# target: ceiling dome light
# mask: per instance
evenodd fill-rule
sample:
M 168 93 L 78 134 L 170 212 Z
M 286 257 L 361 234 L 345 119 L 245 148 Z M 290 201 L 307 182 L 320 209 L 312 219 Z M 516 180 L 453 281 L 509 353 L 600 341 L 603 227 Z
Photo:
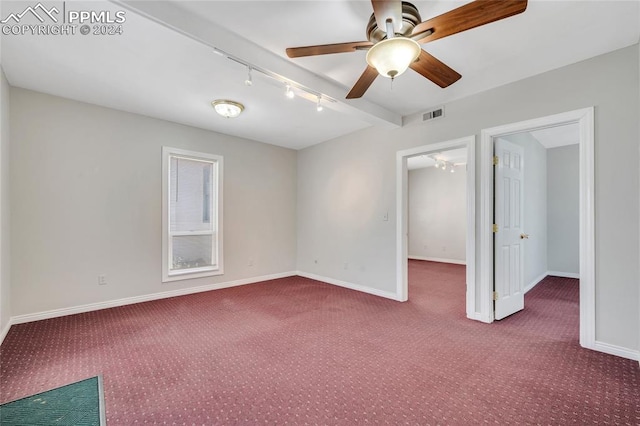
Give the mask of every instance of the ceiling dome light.
M 392 79 L 404 73 L 409 66 L 417 59 L 421 51 L 420 45 L 414 40 L 404 37 L 394 37 L 394 38 L 382 40 L 369 49 L 366 56 L 366 60 L 368 64 L 376 69 L 380 75 Z
M 226 118 L 236 118 L 241 114 L 244 109 L 244 105 L 240 103 L 228 100 L 216 100 L 211 103 L 217 113 L 222 116 Z

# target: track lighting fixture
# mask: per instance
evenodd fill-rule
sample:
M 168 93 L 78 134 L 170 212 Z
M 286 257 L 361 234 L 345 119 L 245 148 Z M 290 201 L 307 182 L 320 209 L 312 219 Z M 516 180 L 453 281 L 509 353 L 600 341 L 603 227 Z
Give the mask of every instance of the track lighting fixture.
M 284 84 L 286 88 L 285 92 L 285 96 L 290 99 L 293 99 L 295 95 L 289 83 Z
M 323 110 L 323 106 L 321 104 L 321 97 L 319 96 L 317 98 L 317 102 L 316 109 L 319 113 L 320 112 Z
M 245 83 L 246 86 L 252 86 L 253 82 L 252 81 L 252 68 L 250 65 L 248 68 L 248 73 L 247 78 L 244 83 Z
M 448 171 L 451 173 L 455 173 L 456 169 L 455 171 L 456 164 L 452 162 L 440 159 L 435 156 L 428 156 L 435 162 L 434 167 L 438 169 L 440 169 L 444 171 Z
M 316 108 L 319 112 L 325 108 L 323 104 L 327 105 L 338 102 L 333 98 L 326 94 L 318 92 L 297 82 L 294 83 L 282 76 L 262 67 L 233 55 L 221 49 L 214 47 L 214 53 L 224 57 L 236 63 L 241 65 L 247 69 L 247 77 L 244 83 L 247 86 L 253 86 L 253 74 L 258 73 L 285 86 L 285 96 L 290 99 L 294 98 L 297 94 L 301 98 L 312 102 L 316 101 Z M 319 103 L 318 99 L 322 100 Z M 321 102 L 322 104 L 318 106 Z

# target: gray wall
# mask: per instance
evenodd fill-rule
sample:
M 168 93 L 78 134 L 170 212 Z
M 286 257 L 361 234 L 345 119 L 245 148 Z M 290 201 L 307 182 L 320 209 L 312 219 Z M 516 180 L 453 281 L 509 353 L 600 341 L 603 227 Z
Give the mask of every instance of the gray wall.
M 548 255 L 548 271 L 553 272 L 579 274 L 579 144 L 547 149 L 547 189 Z
M 524 284 L 526 288 L 530 288 L 546 275 L 547 269 L 547 169 L 546 148 L 528 132 L 508 135 L 505 139 L 523 148 L 524 152 L 523 181 L 524 199 L 523 222 L 523 232 L 529 234 L 529 239 L 523 240 L 524 256 Z
M 446 119 L 424 123 L 417 123 L 393 130 L 370 128 L 302 150 L 298 154 L 298 269 L 382 291 L 394 292 L 396 283 L 395 153 L 399 150 L 478 134 L 483 129 L 595 105 L 595 147 L 596 305 L 596 340 L 631 350 L 639 350 L 638 328 L 640 235 L 639 222 L 639 158 L 638 154 L 639 76 L 638 46 L 634 45 L 617 51 L 448 103 Z M 359 266 L 346 270 L 342 266 L 345 260 Z M 389 212 L 389 221 L 382 220 L 385 212 Z
M 296 270 L 296 152 L 291 150 L 20 89 L 11 88 L 12 268 L 12 315 L 19 315 L 260 276 Z M 163 145 L 224 156 L 224 229 L 225 275 L 161 284 L 161 149 Z M 106 274 L 108 285 L 97 286 L 97 274 Z
M 10 134 L 9 117 L 10 89 L 2 69 L 0 67 L 0 336 L 8 325 L 12 312 L 11 313 L 10 252 L 10 208 L 9 201 L 10 189 L 9 185 L 10 163 Z
M 409 207 L 408 218 L 408 237 L 409 257 L 430 260 L 444 261 L 448 260 L 457 263 L 464 263 L 466 258 L 466 177 L 465 166 L 457 166 L 455 174 L 432 167 L 410 170 L 408 174 L 408 203 Z

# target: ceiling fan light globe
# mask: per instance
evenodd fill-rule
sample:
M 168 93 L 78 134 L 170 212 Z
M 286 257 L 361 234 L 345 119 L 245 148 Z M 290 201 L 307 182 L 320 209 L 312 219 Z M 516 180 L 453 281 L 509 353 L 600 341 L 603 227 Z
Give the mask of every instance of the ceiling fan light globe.
M 380 75 L 389 78 L 394 78 L 404 73 L 407 69 L 418 57 L 421 51 L 420 45 L 415 41 L 405 37 L 394 37 L 394 38 L 382 40 L 369 49 L 366 58 L 368 64 L 376 69 Z

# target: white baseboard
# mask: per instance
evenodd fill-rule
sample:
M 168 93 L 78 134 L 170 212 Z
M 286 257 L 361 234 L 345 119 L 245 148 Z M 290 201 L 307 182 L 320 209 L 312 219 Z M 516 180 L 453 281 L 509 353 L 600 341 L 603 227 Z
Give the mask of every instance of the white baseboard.
M 454 259 L 440 258 L 430 257 L 416 256 L 410 255 L 409 254 L 408 259 L 415 260 L 419 260 L 436 262 L 445 263 L 457 264 L 462 265 L 466 265 L 466 261 L 462 260 Z
M 572 278 L 579 279 L 581 274 L 577 273 L 567 272 L 551 271 L 547 271 L 547 275 L 559 277 L 568 278 Z
M 70 315 L 138 303 L 191 294 L 255 283 L 259 282 L 288 277 L 297 275 L 295 271 L 287 272 L 248 278 L 226 282 L 163 292 L 108 301 L 46 311 L 32 314 L 19 315 L 11 318 L 11 324 L 17 324 Z
M 549 273 L 547 272 L 545 272 L 538 277 L 533 280 L 530 284 L 525 287 L 524 292 L 525 294 L 535 287 L 536 285 L 549 275 Z
M 548 271 L 542 274 L 538 277 L 533 280 L 524 290 L 525 294 L 536 286 L 541 281 L 548 276 L 552 276 L 566 278 L 572 278 L 579 279 L 579 274 L 575 273 L 566 272 L 552 271 Z
M 618 346 L 598 341 L 596 341 L 593 347 L 587 349 L 590 349 L 601 352 L 633 360 L 640 361 L 640 351 L 636 351 Z
M 12 323 L 11 319 L 10 319 L 3 329 L 0 332 L 0 345 L 1 345 L 9 331 L 12 325 Z
M 396 293 L 386 291 L 364 286 L 335 279 L 301 271 L 297 271 L 297 275 L 315 280 L 338 286 L 357 291 L 362 292 L 381 297 L 397 301 L 400 301 Z

